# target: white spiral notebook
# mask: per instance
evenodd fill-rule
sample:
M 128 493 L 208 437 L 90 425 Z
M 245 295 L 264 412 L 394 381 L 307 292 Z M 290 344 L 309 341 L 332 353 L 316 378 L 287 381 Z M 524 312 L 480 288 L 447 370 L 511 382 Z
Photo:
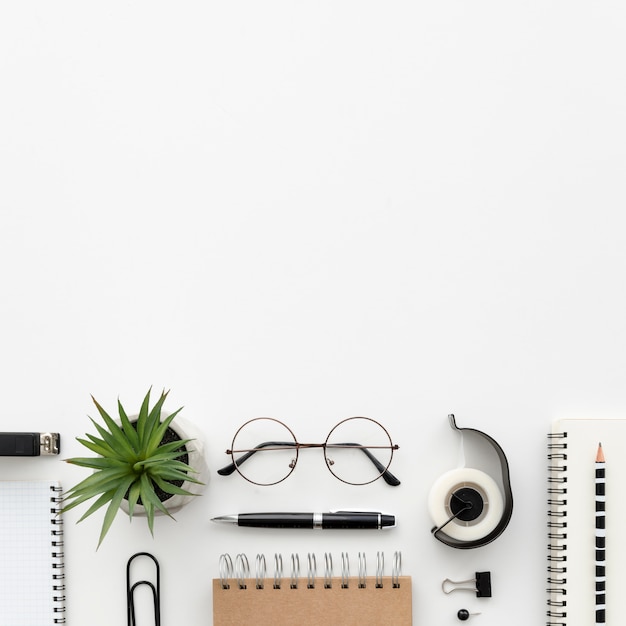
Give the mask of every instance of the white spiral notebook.
M 62 519 L 58 513 L 61 495 L 60 483 L 53 481 L 0 481 L 0 626 L 48 626 L 65 623 L 64 612 L 63 533 Z
M 626 498 L 622 495 L 626 473 L 626 419 L 560 419 L 553 424 L 548 446 L 548 577 L 547 624 L 562 626 L 587 626 L 595 624 L 623 624 L 626 616 L 626 596 L 624 592 L 626 548 Z M 601 466 L 604 496 L 597 496 L 599 443 L 605 459 Z M 602 550 L 596 550 L 599 534 Z

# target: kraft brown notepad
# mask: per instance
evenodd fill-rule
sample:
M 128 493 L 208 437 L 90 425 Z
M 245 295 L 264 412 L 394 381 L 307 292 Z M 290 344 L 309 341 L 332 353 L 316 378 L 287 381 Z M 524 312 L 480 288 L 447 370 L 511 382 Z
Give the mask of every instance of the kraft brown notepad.
M 394 576 L 314 577 L 309 573 L 296 581 L 288 576 L 277 584 L 276 578 L 242 578 L 226 579 L 222 576 L 213 580 L 213 626 L 239 626 L 243 624 L 254 624 L 258 626 L 284 626 L 296 624 L 300 626 L 318 626 L 325 623 L 346 626 L 371 626 L 383 624 L 393 624 L 397 626 L 412 626 L 412 597 L 411 578 L 407 576 Z

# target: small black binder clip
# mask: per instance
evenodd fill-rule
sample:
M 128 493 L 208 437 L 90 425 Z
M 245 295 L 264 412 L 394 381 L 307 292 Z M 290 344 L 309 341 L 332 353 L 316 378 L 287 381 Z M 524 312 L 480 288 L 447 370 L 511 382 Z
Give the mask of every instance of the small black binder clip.
M 154 622 L 155 626 L 160 626 L 161 622 L 160 615 L 160 567 L 158 561 L 152 554 L 145 552 L 138 552 L 129 558 L 126 569 L 127 589 L 127 622 L 128 626 L 137 626 L 137 621 L 135 611 L 134 593 L 137 588 L 142 585 L 149 587 L 152 593 L 154 610 Z M 139 556 L 145 556 L 149 558 L 154 562 L 155 568 L 155 584 L 146 580 L 139 580 L 131 585 L 130 576 L 131 563 Z
M 449 579 L 445 579 L 442 584 L 443 591 L 447 594 L 457 590 L 476 591 L 476 597 L 492 597 L 491 582 L 491 571 L 486 571 L 484 572 L 476 572 L 475 578 L 463 581 L 452 581 Z

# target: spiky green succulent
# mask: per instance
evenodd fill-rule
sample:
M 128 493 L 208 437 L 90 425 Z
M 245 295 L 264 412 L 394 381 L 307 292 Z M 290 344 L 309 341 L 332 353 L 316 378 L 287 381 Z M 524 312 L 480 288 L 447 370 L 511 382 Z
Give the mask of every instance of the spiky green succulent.
M 169 392 L 164 391 L 150 410 L 150 390 L 148 390 L 136 420 L 132 423 L 118 398 L 119 425 L 92 396 L 93 401 L 104 423 L 104 427 L 90 417 L 99 436 L 86 434 L 86 438 L 76 437 L 77 441 L 97 455 L 96 457 L 79 457 L 67 459 L 68 463 L 92 469 L 92 474 L 71 488 L 65 495 L 66 503 L 61 512 L 67 511 L 93 498 L 97 498 L 78 521 L 82 521 L 108 503 L 98 543 L 99 547 L 110 528 L 124 498 L 128 499 L 128 510 L 131 520 L 138 502 L 144 507 L 150 532 L 154 535 L 154 518 L 157 510 L 171 517 L 170 513 L 157 494 L 156 487 L 167 494 L 194 495 L 172 482 L 186 481 L 201 484 L 192 474 L 196 471 L 179 458 L 187 453 L 185 446 L 192 440 L 188 439 L 162 443 L 165 433 L 180 409 L 161 420 L 162 407 Z

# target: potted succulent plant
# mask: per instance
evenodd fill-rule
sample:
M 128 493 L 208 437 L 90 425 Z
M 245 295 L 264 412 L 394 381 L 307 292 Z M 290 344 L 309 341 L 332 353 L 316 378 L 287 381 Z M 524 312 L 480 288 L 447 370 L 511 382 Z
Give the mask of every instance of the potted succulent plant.
M 154 535 L 154 516 L 160 514 L 170 515 L 197 494 L 206 474 L 206 464 L 195 440 L 179 433 L 175 419 L 181 409 L 166 415 L 161 410 L 169 392 L 164 391 L 150 410 L 150 389 L 144 399 L 138 415 L 129 417 L 118 399 L 119 421 L 112 418 L 92 396 L 92 400 L 104 422 L 104 427 L 91 418 L 98 435 L 89 434 L 76 440 L 98 456 L 92 457 L 79 457 L 67 459 L 68 463 L 92 469 L 92 474 L 71 488 L 65 495 L 63 513 L 91 499 L 96 499 L 78 522 L 83 520 L 107 504 L 98 544 L 100 546 L 120 508 L 126 511 L 131 519 L 135 515 L 146 515 L 150 533 Z

